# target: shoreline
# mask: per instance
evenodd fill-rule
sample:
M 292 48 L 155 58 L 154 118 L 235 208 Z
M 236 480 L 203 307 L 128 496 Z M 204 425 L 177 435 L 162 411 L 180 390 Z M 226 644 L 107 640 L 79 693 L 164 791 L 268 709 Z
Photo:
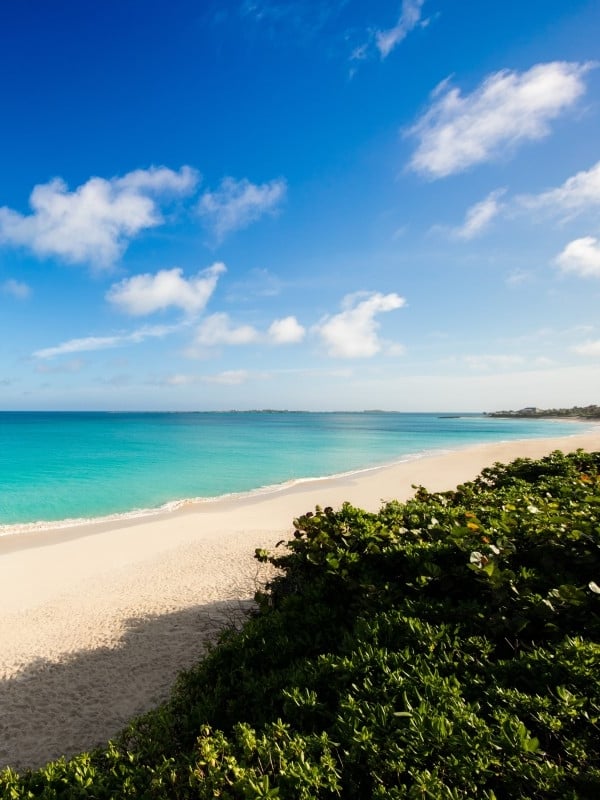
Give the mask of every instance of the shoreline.
M 170 517 L 185 509 L 198 509 L 205 505 L 224 502 L 243 502 L 255 498 L 259 499 L 283 492 L 305 483 L 317 485 L 324 482 L 358 476 L 362 474 L 386 469 L 401 464 L 414 462 L 420 459 L 452 452 L 454 450 L 439 448 L 420 452 L 410 453 L 392 461 L 358 468 L 328 475 L 293 478 L 279 483 L 269 484 L 245 491 L 229 492 L 220 495 L 192 497 L 173 500 L 155 508 L 144 508 L 87 518 L 69 518 L 58 520 L 40 520 L 35 522 L 15 523 L 0 523 L 0 543 L 2 538 L 55 531 L 63 533 L 71 529 L 84 529 L 100 526 L 116 526 L 134 524 L 160 517 Z
M 391 499 L 405 500 L 414 493 L 413 484 L 441 492 L 476 477 L 484 467 L 522 457 L 538 458 L 554 450 L 600 450 L 600 425 L 585 432 L 564 436 L 481 444 L 343 475 L 303 481 L 273 492 L 215 499 L 209 503 L 189 504 L 161 515 L 0 537 L 0 635 L 3 645 L 0 652 L 0 766 L 35 767 L 63 754 L 70 755 L 100 744 L 118 733 L 130 718 L 165 700 L 178 672 L 193 665 L 205 652 L 205 643 L 229 620 L 239 619 L 241 609 L 250 607 L 255 589 L 267 575 L 253 557 L 255 547 L 273 549 L 278 540 L 291 538 L 293 519 L 318 505 L 338 507 L 345 501 L 374 512 Z
M 305 483 L 314 485 L 393 468 L 400 465 L 472 448 L 556 438 L 568 440 L 575 436 L 584 435 L 600 429 L 600 421 L 591 421 L 585 418 L 571 418 L 566 420 L 576 425 L 585 425 L 586 429 L 580 433 L 563 434 L 559 437 L 529 437 L 463 445 L 459 447 L 437 448 L 407 453 L 391 461 L 360 467 L 339 473 L 293 478 L 277 483 L 260 486 L 253 489 L 208 496 L 186 497 L 169 501 L 158 507 L 140 508 L 93 517 L 68 518 L 57 520 L 41 520 L 19 523 L 0 523 L 0 555 L 2 551 L 3 540 L 8 537 L 24 537 L 53 532 L 64 538 L 71 529 L 75 536 L 84 535 L 86 531 L 94 529 L 104 530 L 110 527 L 142 523 L 165 517 L 170 517 L 182 511 L 224 502 L 240 502 L 269 496 L 287 491 Z M 548 418 L 549 422 L 562 422 L 562 418 Z

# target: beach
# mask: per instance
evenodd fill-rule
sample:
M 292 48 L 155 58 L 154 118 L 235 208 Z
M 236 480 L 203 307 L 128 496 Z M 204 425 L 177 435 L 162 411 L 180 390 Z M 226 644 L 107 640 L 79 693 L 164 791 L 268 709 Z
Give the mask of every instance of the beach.
M 279 540 L 291 537 L 293 519 L 318 505 L 338 507 L 345 501 L 376 512 L 386 500 L 405 500 L 414 493 L 413 485 L 422 485 L 432 491 L 446 490 L 475 477 L 486 466 L 520 457 L 538 458 L 554 450 L 600 450 L 600 425 L 586 433 L 551 439 L 534 439 L 481 445 L 337 477 L 302 482 L 272 491 L 187 505 L 171 512 L 149 517 L 83 525 L 0 537 L 0 767 L 34 768 L 51 759 L 89 749 L 117 734 L 130 719 L 166 699 L 177 674 L 197 661 L 205 651 L 206 644 L 225 623 L 237 621 L 268 574 L 253 558 L 255 547 L 273 548 Z

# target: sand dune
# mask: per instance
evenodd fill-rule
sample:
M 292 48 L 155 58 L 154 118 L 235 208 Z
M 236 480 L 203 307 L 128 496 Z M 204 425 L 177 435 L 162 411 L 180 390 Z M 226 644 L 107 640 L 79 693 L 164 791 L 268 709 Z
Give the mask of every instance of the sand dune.
M 410 497 L 413 484 L 421 484 L 432 490 L 444 490 L 473 477 L 485 466 L 519 456 L 539 457 L 554 449 L 573 450 L 579 447 L 600 451 L 600 426 L 590 433 L 557 439 L 531 440 L 473 447 L 344 477 L 303 483 L 272 493 L 188 506 L 170 514 L 120 523 L 106 523 L 0 538 L 0 766 L 37 767 L 48 760 L 95 746 L 118 732 L 130 718 L 166 698 L 177 673 L 197 661 L 214 632 L 250 605 L 255 588 L 266 576 L 253 558 L 255 547 L 272 547 L 292 531 L 292 519 L 319 504 L 337 507 L 345 500 L 374 511 L 386 500 Z

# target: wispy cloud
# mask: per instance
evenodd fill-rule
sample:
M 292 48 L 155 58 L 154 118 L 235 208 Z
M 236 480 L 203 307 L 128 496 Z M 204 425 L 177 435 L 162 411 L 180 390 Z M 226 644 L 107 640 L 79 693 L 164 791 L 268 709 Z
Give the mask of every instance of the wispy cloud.
M 419 141 L 409 165 L 411 169 L 433 179 L 441 178 L 461 172 L 473 166 L 499 157 L 514 149 L 523 142 L 539 140 L 549 135 L 551 122 L 575 104 L 585 91 L 583 76 L 594 65 L 587 63 L 552 62 L 539 64 L 524 72 L 505 70 L 491 74 L 470 94 L 462 95 L 460 89 L 450 87 L 448 79 L 440 84 L 433 93 L 431 105 L 408 132 Z
M 508 219 L 512 219 L 525 216 L 535 220 L 537 216 L 557 218 L 565 222 L 587 212 L 596 212 L 600 204 L 600 162 L 588 170 L 583 170 L 570 177 L 560 186 L 543 191 L 537 194 L 522 194 L 507 198 L 500 203 L 500 198 L 506 194 L 506 189 L 495 190 L 484 199 L 467 210 L 464 223 L 460 226 L 452 228 L 442 225 L 436 225 L 431 229 L 445 232 L 449 232 L 455 237 L 468 240 L 485 232 L 492 220 L 501 214 Z M 535 217 L 531 212 L 539 212 Z
M 194 375 L 177 373 L 169 376 L 161 383 L 171 387 L 186 386 L 201 383 L 236 386 L 246 382 L 251 378 L 257 375 L 246 370 L 240 369 L 238 370 L 225 370 L 218 373 L 202 375 Z M 266 373 L 261 373 L 259 377 L 264 378 Z
M 249 379 L 249 373 L 245 370 L 227 370 L 220 373 L 202 376 L 201 380 L 208 383 L 223 385 L 239 385 L 245 382 Z
M 492 192 L 483 200 L 475 204 L 468 209 L 463 224 L 453 230 L 453 234 L 459 239 L 470 240 L 484 232 L 489 226 L 491 222 L 500 212 L 505 205 L 498 200 L 505 193 L 505 189 L 500 189 Z
M 280 178 L 261 184 L 253 184 L 248 179 L 236 180 L 230 177 L 225 177 L 217 190 L 204 192 L 198 204 L 198 212 L 217 241 L 221 242 L 227 235 L 237 230 L 245 228 L 257 221 L 266 214 L 275 214 L 286 196 L 287 188 L 286 180 Z
M 511 287 L 516 287 L 524 284 L 528 282 L 532 279 L 532 273 L 529 271 L 521 269 L 516 269 L 509 273 L 506 279 L 506 284 Z
M 313 3 L 308 3 L 304 0 L 243 0 L 240 6 L 240 15 L 246 24 L 251 21 L 267 31 L 273 40 L 289 43 L 290 35 L 294 35 L 296 39 L 309 43 L 332 21 L 336 18 L 346 4 L 346 0 L 330 0 Z
M 2 292 L 11 296 L 19 300 L 26 300 L 31 294 L 31 289 L 29 285 L 24 282 L 18 281 L 14 279 L 7 279 L 1 286 Z
M 589 357 L 600 357 L 600 340 L 591 340 L 572 347 L 572 351 L 579 355 Z
M 199 176 L 191 167 L 184 167 L 177 172 L 164 167 L 133 171 L 120 178 L 106 179 L 93 177 L 71 192 L 61 178 L 35 186 L 30 197 L 31 214 L 25 215 L 6 207 L 0 208 L 0 243 L 28 248 L 40 257 L 55 257 L 71 263 L 90 264 L 97 268 L 109 268 L 122 256 L 132 238 L 141 231 L 161 224 L 163 220 L 159 201 L 169 197 L 186 195 L 195 189 Z
M 389 28 L 370 28 L 366 40 L 355 46 L 350 55 L 350 61 L 353 65 L 349 72 L 351 78 L 355 75 L 358 63 L 376 57 L 383 60 L 417 27 L 426 27 L 431 19 L 422 19 L 422 10 L 425 0 L 403 0 L 400 15 L 395 25 Z
M 560 186 L 540 193 L 536 195 L 520 195 L 515 198 L 516 204 L 526 210 L 543 210 L 570 218 L 584 212 L 600 206 L 600 160 L 587 171 L 583 170 L 570 177 Z
M 571 241 L 556 258 L 556 263 L 563 272 L 570 273 L 583 277 L 600 277 L 600 242 L 595 238 L 591 236 L 587 236 Z
M 63 355 L 109 349 L 140 343 L 148 338 L 162 338 L 181 329 L 183 324 L 167 326 L 146 326 L 129 333 L 119 334 L 111 336 L 93 336 L 70 339 L 58 345 L 37 350 L 33 353 L 33 357 L 41 359 L 48 359 Z
M 162 270 L 154 274 L 142 274 L 124 280 L 112 286 L 106 294 L 107 300 L 129 314 L 138 316 L 150 314 L 171 307 L 178 308 L 188 313 L 198 313 L 204 309 L 216 287 L 219 276 L 227 270 L 223 263 L 217 263 L 188 279 L 184 278 L 180 267 L 169 270 Z
M 382 350 L 383 343 L 378 334 L 379 324 L 376 318 L 378 314 L 398 309 L 404 306 L 407 301 L 395 293 L 385 294 L 377 293 L 358 293 L 346 297 L 343 302 L 343 312 L 324 318 L 314 329 L 325 345 L 330 356 L 345 358 L 370 358 Z
M 403 41 L 410 32 L 418 25 L 421 20 L 421 11 L 424 4 L 425 0 L 403 0 L 401 14 L 397 22 L 393 27 L 386 30 L 377 30 L 375 34 L 375 40 L 376 46 L 382 58 L 386 58 L 399 43 Z

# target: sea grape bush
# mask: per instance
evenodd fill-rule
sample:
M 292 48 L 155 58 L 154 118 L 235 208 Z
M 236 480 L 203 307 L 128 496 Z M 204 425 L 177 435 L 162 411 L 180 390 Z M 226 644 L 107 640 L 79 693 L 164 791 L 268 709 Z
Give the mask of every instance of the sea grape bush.
M 226 630 L 208 657 L 179 679 L 169 703 L 135 721 L 108 747 L 20 775 L 9 769 L 0 774 L 1 798 L 222 798 L 226 800 L 337 798 L 352 800 L 416 798 L 510 800 L 600 798 L 600 452 L 555 453 L 538 461 L 523 459 L 484 470 L 477 479 L 450 492 L 432 494 L 419 486 L 409 503 L 390 502 L 374 515 L 346 504 L 338 510 L 317 508 L 294 521 L 294 538 L 277 553 L 256 552 L 279 571 L 265 591 L 257 595 L 258 609 L 240 631 Z

